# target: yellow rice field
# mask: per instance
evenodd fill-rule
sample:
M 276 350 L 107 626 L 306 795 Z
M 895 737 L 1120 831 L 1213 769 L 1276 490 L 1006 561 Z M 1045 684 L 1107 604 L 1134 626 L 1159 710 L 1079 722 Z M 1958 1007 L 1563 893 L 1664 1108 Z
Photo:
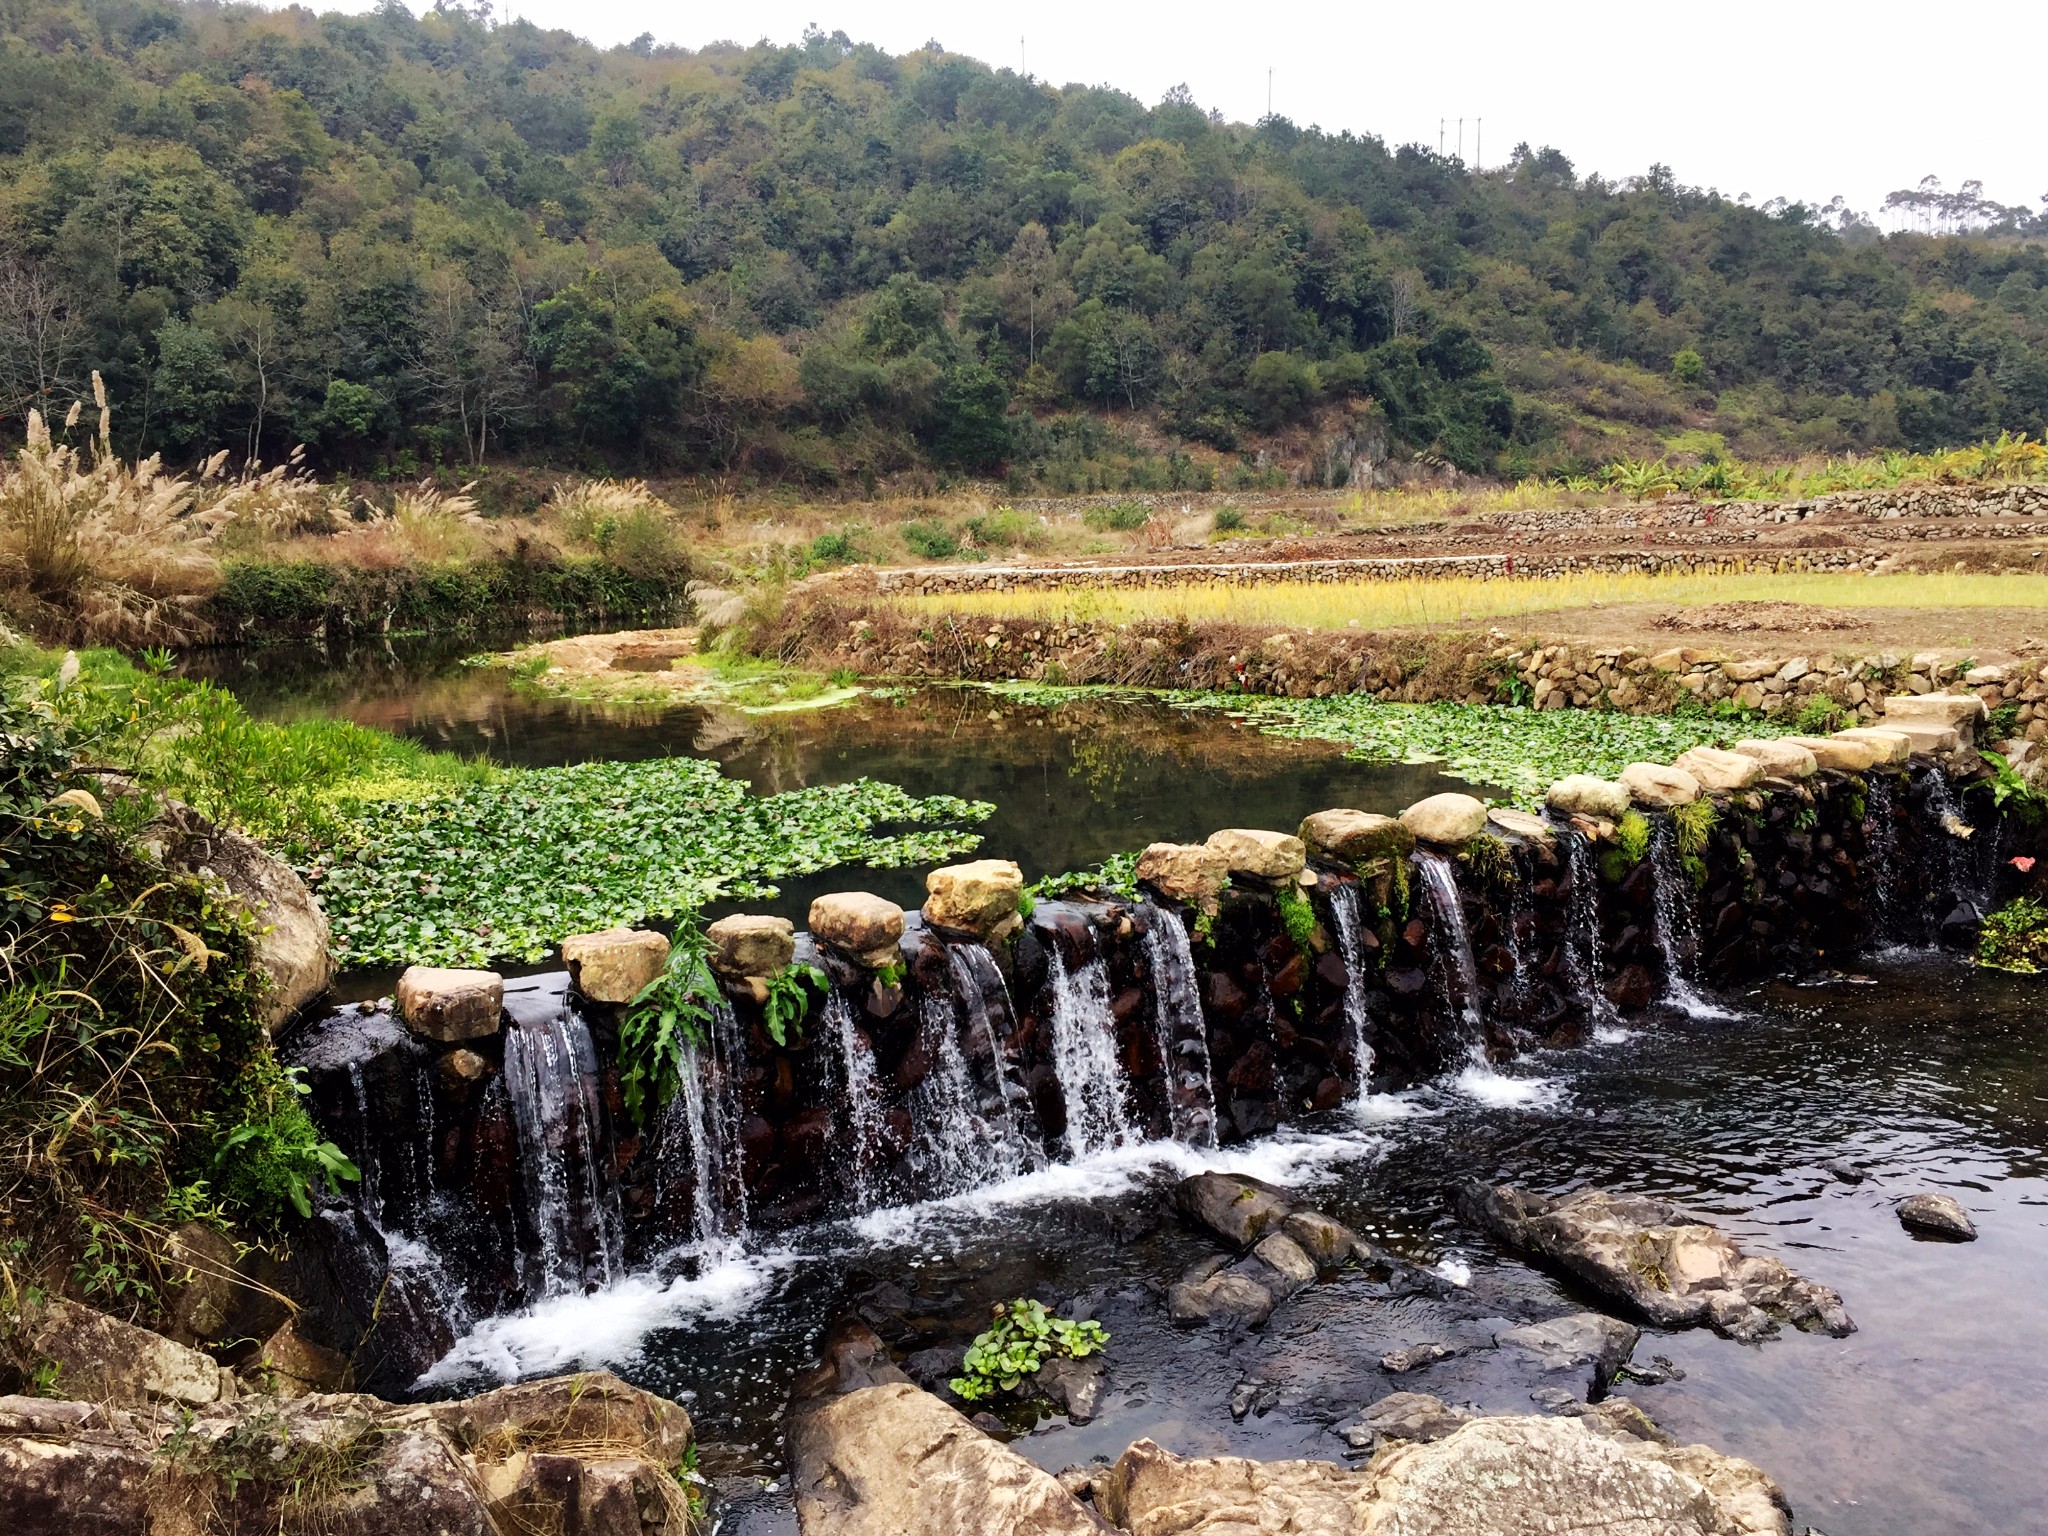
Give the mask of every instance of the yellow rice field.
M 1673 609 L 1746 602 L 1788 602 L 1831 608 L 1956 609 L 2048 606 L 2048 573 L 1755 573 L 1708 575 L 1648 573 L 1580 573 L 1551 577 L 1481 580 L 1461 577 L 1316 583 L 1278 582 L 1250 586 L 1207 583 L 1161 588 L 1070 589 L 906 595 L 893 600 L 913 612 L 966 614 L 1000 621 L 1029 618 L 1116 622 L 1159 618 L 1279 624 L 1303 628 L 1387 628 L 1447 625 L 1598 606 L 1649 604 Z

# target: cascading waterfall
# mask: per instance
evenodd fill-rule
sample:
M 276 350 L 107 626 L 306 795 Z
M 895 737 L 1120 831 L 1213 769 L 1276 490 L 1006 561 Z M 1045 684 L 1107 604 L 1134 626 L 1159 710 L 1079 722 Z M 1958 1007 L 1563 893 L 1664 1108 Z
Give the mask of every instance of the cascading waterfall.
M 1100 957 L 1091 959 L 1076 972 L 1069 973 L 1055 945 L 1051 953 L 1053 1049 L 1055 1069 L 1066 1108 L 1066 1140 L 1070 1155 L 1076 1159 L 1123 1145 L 1135 1139 L 1125 1104 L 1124 1081 L 1110 1008 L 1106 967 Z
M 530 1195 L 529 1213 L 536 1241 L 531 1253 L 522 1251 L 522 1279 L 531 1295 L 552 1296 L 582 1292 L 612 1283 L 623 1275 L 623 1222 L 600 1098 L 595 1050 L 586 1024 L 566 1007 L 546 1020 L 517 1020 L 505 1033 L 505 1079 Z
M 1361 934 L 1363 926 L 1360 889 L 1354 882 L 1339 885 L 1331 895 L 1330 906 L 1339 955 L 1347 977 L 1341 1006 L 1351 1041 L 1357 1079 L 1353 1103 L 1363 1104 L 1370 1098 L 1373 1055 L 1369 1030 L 1368 990 Z
M 717 1003 L 704 1042 L 685 1038 L 679 1091 L 661 1113 L 656 1157 L 657 1201 L 665 1207 L 668 1184 L 686 1159 L 691 1179 L 692 1220 L 691 1245 L 702 1258 L 730 1257 L 743 1248 L 748 1216 L 739 1134 L 741 1117 L 736 1085 L 739 1046 L 737 1021 L 729 1005 Z
M 1574 828 L 1562 828 L 1559 835 L 1565 843 L 1569 888 L 1565 944 L 1560 958 L 1572 996 L 1583 998 L 1596 1031 L 1618 1027 L 1618 1011 L 1606 995 L 1597 873 L 1592 841 Z
M 1020 1171 L 1042 1166 L 1044 1159 L 1029 1095 L 1020 1074 L 1002 1039 L 1014 1025 L 1014 1013 L 1005 979 L 992 954 L 981 943 L 956 943 L 945 947 L 955 998 L 962 1011 L 962 1048 L 968 1052 L 970 1071 L 979 1060 L 986 1060 L 987 1083 L 976 1082 L 989 1105 L 988 1117 L 998 1124 L 1007 1144 L 1014 1150 Z M 1000 1035 L 988 1001 L 992 995 L 1001 997 L 1004 1026 Z
M 1479 982 L 1463 911 L 1462 901 L 1449 860 L 1432 850 L 1418 849 L 1414 856 L 1431 922 L 1430 932 L 1447 1011 L 1457 1017 L 1469 1045 L 1483 1057 L 1484 1024 L 1479 1005 Z
M 883 1142 L 882 1108 L 877 1083 L 877 1069 L 872 1047 L 858 1028 L 853 1009 L 845 994 L 834 988 L 826 1002 L 822 1021 L 838 1052 L 846 1131 L 850 1142 L 853 1193 L 858 1207 L 864 1210 L 873 1206 L 876 1196 L 872 1172 Z
M 1148 922 L 1145 938 L 1154 986 L 1154 1010 L 1168 1098 L 1171 1134 L 1175 1140 L 1194 1146 L 1211 1147 L 1216 1144 L 1215 1105 L 1211 1063 L 1194 962 L 1187 931 L 1178 911 L 1148 903 Z
M 1896 938 L 1899 920 L 1895 887 L 1897 876 L 1897 832 L 1893 786 L 1886 775 L 1871 775 L 1866 784 L 1864 830 L 1866 842 L 1866 883 L 1877 937 Z
M 997 1099 L 994 1118 L 984 1114 L 984 1103 L 959 1039 L 966 1022 L 957 999 L 928 993 L 921 1002 L 924 1044 L 934 1060 L 914 1096 L 912 1119 L 919 1129 L 908 1156 L 918 1178 L 920 1195 L 942 1198 L 1018 1175 L 1028 1166 L 1004 1100 Z
M 415 1086 L 428 1135 L 408 1139 L 404 1178 L 397 1193 L 388 1189 L 380 1138 L 374 1134 L 366 1085 L 360 1062 L 349 1062 L 348 1076 L 354 1097 L 360 1147 L 356 1160 L 360 1177 L 358 1208 L 384 1249 L 383 1311 L 400 1321 L 407 1337 L 450 1339 L 473 1321 L 468 1300 L 432 1245 L 413 1230 L 413 1223 L 393 1217 L 392 1206 L 422 1215 L 433 1200 L 427 1159 L 431 1154 L 431 1096 L 420 1088 L 427 1081 L 422 1071 Z
M 1663 1000 L 1697 1019 L 1725 1019 L 1737 1016 L 1703 998 L 1691 982 L 1684 956 L 1698 946 L 1698 932 L 1691 899 L 1691 887 L 1677 848 L 1676 831 L 1668 815 L 1652 818 L 1649 847 L 1653 878 L 1653 937 L 1665 962 L 1666 977 Z
M 1947 774 L 1937 766 L 1925 778 L 1925 807 L 1929 818 L 1941 829 L 1943 836 L 1935 840 L 1939 849 L 1940 889 L 1952 900 L 1962 902 L 1971 899 L 1973 882 L 1967 843 L 1974 830 L 1964 819 Z

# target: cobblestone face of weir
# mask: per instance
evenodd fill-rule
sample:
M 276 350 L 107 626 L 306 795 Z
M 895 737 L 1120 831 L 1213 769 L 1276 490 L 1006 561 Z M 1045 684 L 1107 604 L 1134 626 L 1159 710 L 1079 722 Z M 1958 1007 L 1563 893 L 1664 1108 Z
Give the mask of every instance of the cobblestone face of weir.
M 1838 965 L 1861 949 L 1951 935 L 1959 907 L 1981 910 L 2020 889 L 2012 856 L 2044 853 L 2042 828 L 2001 823 L 1992 795 L 1918 765 L 1909 773 L 1822 777 L 1795 791 L 1721 805 L 1689 862 L 1667 817 L 1652 815 L 1648 855 L 1638 864 L 1579 822 L 1503 836 L 1484 864 L 1425 846 L 1395 870 L 1311 866 L 1312 940 L 1291 938 L 1271 888 L 1235 882 L 1206 914 L 1159 895 L 1040 900 L 1021 928 L 993 947 L 927 927 L 913 914 L 888 978 L 799 937 L 799 954 L 828 970 L 831 990 L 782 1045 L 768 1038 L 758 1003 L 735 989 L 685 1056 L 682 1090 L 644 1126 L 625 1122 L 618 1091 L 617 1011 L 582 1002 L 560 974 L 508 983 L 506 1021 L 498 1035 L 452 1048 L 415 1037 L 388 1013 L 351 1008 L 311 1022 L 284 1042 L 289 1060 L 305 1069 L 315 1116 L 364 1172 L 360 1185 L 324 1195 L 314 1223 L 327 1282 L 375 1335 L 385 1381 L 424 1370 L 470 1321 L 617 1284 L 627 1275 L 696 1273 L 816 1221 L 967 1194 L 1070 1160 L 1228 1144 L 1431 1079 L 1512 1103 L 1500 1066 L 1520 1048 L 1574 1042 L 1643 1008 L 1711 1009 L 1717 986 Z

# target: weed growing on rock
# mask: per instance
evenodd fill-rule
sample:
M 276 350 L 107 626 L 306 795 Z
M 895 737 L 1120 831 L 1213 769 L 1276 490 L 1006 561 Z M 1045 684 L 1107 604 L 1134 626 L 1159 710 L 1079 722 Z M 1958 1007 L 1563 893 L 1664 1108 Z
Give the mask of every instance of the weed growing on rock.
M 2019 897 L 1987 915 L 1980 932 L 1975 956 L 1979 964 L 1991 968 L 2030 974 L 2048 969 L 2048 907 L 2028 897 Z
M 1136 872 L 1138 856 L 1135 852 L 1111 856 L 1092 868 L 1046 876 L 1026 887 L 1024 894 L 1028 899 L 1055 899 L 1074 892 L 1097 893 L 1134 901 L 1137 897 Z
M 677 925 L 665 969 L 632 1000 L 620 1021 L 618 1049 L 621 1097 L 635 1125 L 645 1125 L 653 1111 L 665 1105 L 681 1087 L 687 1046 L 703 1046 L 720 992 L 707 964 L 708 941 L 693 922 Z
M 1277 894 L 1276 899 L 1283 924 L 1290 940 L 1298 951 L 1306 954 L 1310 951 L 1317 920 L 1312 904 L 1299 887 L 1290 885 L 1281 888 Z
M 1514 885 L 1518 876 L 1512 852 L 1505 840 L 1490 833 L 1481 833 L 1465 842 L 1455 857 L 1482 886 L 1494 891 L 1506 891 Z
M 978 1335 L 964 1357 L 963 1374 L 948 1383 L 955 1394 L 969 1403 L 990 1398 L 1000 1391 L 1013 1391 L 1052 1358 L 1084 1359 L 1103 1350 L 1110 1336 L 1099 1322 L 1070 1320 L 1054 1316 L 1038 1301 L 1019 1299 L 994 1305 L 992 1328 Z
M 769 981 L 763 1011 L 763 1029 L 776 1046 L 787 1046 L 794 1034 L 800 1034 L 802 1023 L 810 1009 L 814 993 L 821 999 L 830 992 L 829 977 L 819 966 L 808 964 L 793 964 Z

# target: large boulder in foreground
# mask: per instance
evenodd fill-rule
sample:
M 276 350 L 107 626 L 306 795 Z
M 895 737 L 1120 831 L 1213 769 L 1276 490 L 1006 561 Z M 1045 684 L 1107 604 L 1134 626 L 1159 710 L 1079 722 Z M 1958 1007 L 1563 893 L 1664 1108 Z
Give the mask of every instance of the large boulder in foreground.
M 513 1531 L 560 1536 L 686 1536 L 688 1498 L 669 1470 L 690 1445 L 690 1423 L 682 1409 L 600 1372 L 523 1384 L 461 1403 L 401 1406 L 363 1395 L 241 1396 L 180 1411 L 19 1397 L 0 1399 L 0 1531 L 88 1536 L 188 1536 L 199 1531 L 307 1530 L 342 1536 L 504 1536 Z M 231 1511 L 226 1525 L 208 1517 Z
M 1360 1472 L 1317 1461 L 1256 1462 L 1234 1457 L 1181 1458 L 1143 1439 L 1094 1483 L 1098 1508 L 1134 1536 L 1492 1536 L 1554 1536 L 1596 1530 L 1611 1536 L 1783 1536 L 1790 1528 L 1782 1492 L 1754 1465 L 1698 1446 L 1674 1447 L 1605 1432 L 1583 1418 L 1491 1417 L 1474 1419 L 1443 1439 L 1393 1444 Z
M 827 1333 L 823 1363 L 800 1379 L 788 1420 L 794 1497 L 802 1536 L 1102 1536 L 1102 1524 L 1051 1475 L 981 1432 L 951 1407 L 911 1384 L 866 1325 L 846 1319 Z
M 1374 861 L 1404 859 L 1414 850 L 1415 834 L 1397 818 L 1345 808 L 1336 808 L 1311 814 L 1301 822 L 1298 834 L 1308 853 L 1316 858 L 1356 868 Z
M 1445 792 L 1427 797 L 1402 811 L 1400 819 L 1418 841 L 1452 847 L 1465 843 L 1485 829 L 1488 813 L 1487 804 L 1473 796 L 1455 792 Z
M 1523 1255 L 1557 1266 L 1662 1328 L 1705 1324 L 1730 1337 L 1748 1340 L 1769 1336 L 1779 1321 L 1840 1336 L 1856 1330 L 1837 1292 L 1802 1277 L 1775 1258 L 1744 1253 L 1728 1235 L 1666 1201 L 1588 1188 L 1554 1199 L 1508 1186 L 1492 1187 L 1474 1181 L 1459 1191 L 1460 1213 Z
M 659 932 L 618 927 L 601 931 L 567 936 L 561 944 L 562 959 L 580 993 L 591 1002 L 613 1005 L 630 1003 L 665 970 L 672 947 L 668 938 Z
M 214 1402 L 222 1393 L 222 1369 L 206 1353 L 60 1297 L 25 1311 L 19 1318 L 15 1345 L 19 1354 L 56 1365 L 59 1389 L 99 1402 L 145 1403 L 159 1400 L 194 1407 Z

